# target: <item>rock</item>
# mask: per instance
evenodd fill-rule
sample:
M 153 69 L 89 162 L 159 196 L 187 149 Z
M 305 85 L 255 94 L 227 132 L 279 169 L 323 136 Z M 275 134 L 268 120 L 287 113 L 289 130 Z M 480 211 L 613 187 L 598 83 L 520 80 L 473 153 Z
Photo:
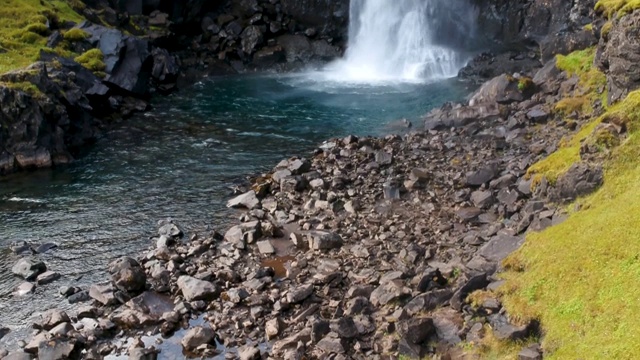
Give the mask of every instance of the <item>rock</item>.
M 91 297 L 89 292 L 87 291 L 80 291 L 78 292 L 73 294 L 67 298 L 69 304 L 73 304 L 83 302 L 89 301 L 92 297 Z
M 555 188 L 551 192 L 550 197 L 552 201 L 563 202 L 569 202 L 581 196 L 587 195 L 600 187 L 603 183 L 604 179 L 602 166 L 598 165 L 592 165 L 581 162 L 575 164 L 563 175 L 558 178 Z
M 480 249 L 478 253 L 486 259 L 490 261 L 497 262 L 501 261 L 514 251 L 520 248 L 524 242 L 524 238 L 505 235 L 497 235 L 490 240 L 483 246 Z
M 60 278 L 60 274 L 56 272 L 51 271 L 47 271 L 37 276 L 36 281 L 37 284 L 40 285 L 48 284 Z
M 183 233 L 177 225 L 171 222 L 169 222 L 161 225 L 158 230 L 158 234 L 162 237 L 166 237 L 172 239 L 178 238 L 183 236 Z
M 200 326 L 196 326 L 196 327 L 189 329 L 181 340 L 181 344 L 186 351 L 194 352 L 199 346 L 207 344 L 215 345 L 214 339 L 215 341 L 216 336 L 212 329 Z
M 108 306 L 117 304 L 118 302 L 114 294 L 115 290 L 112 284 L 110 282 L 108 283 L 96 284 L 91 286 L 89 292 L 89 296 L 103 305 Z M 68 299 L 71 301 L 71 298 Z
M 331 321 L 330 326 L 330 330 L 337 334 L 340 338 L 349 339 L 356 337 L 359 333 L 355 323 L 354 322 L 353 318 L 349 317 L 341 317 L 340 319 Z
M 0 339 L 1 339 L 9 333 L 10 333 L 10 329 L 2 326 L 0 326 Z
M 57 309 L 53 309 L 48 311 L 47 311 L 41 315 L 41 319 L 39 322 L 38 327 L 46 330 L 50 330 L 58 325 L 62 323 L 66 323 L 70 322 L 70 318 L 64 311 Z
M 34 292 L 35 288 L 35 286 L 33 283 L 25 282 L 15 288 L 14 293 L 15 295 L 19 296 L 23 296 Z
M 269 240 L 264 240 L 266 241 L 260 241 L 257 243 L 258 249 L 261 254 L 273 254 L 275 253 L 275 249 Z
M 458 128 L 463 127 L 475 122 L 493 120 L 501 117 L 501 112 L 500 107 L 496 104 L 489 104 L 469 106 L 455 105 L 447 103 L 440 108 L 434 109 L 424 117 L 425 131 L 440 130 L 445 130 L 451 128 Z
M 199 280 L 195 278 L 189 276 L 183 275 L 178 279 L 177 284 L 181 291 L 186 301 L 208 300 L 212 300 L 217 297 L 219 292 L 215 285 L 207 281 Z
M 129 257 L 123 257 L 109 264 L 109 272 L 111 273 L 112 279 L 117 288 L 127 293 L 138 293 L 145 290 L 146 282 L 146 274 L 144 270 L 137 261 Z
M 263 33 L 258 26 L 253 25 L 246 27 L 240 36 L 242 49 L 246 54 L 251 54 L 255 51 L 257 47 L 263 43 L 264 39 Z
M 38 348 L 38 358 L 43 359 L 60 360 L 73 358 L 76 351 L 76 343 L 75 339 L 52 339 L 54 340 L 40 342 Z
M 488 285 L 489 281 L 486 274 L 479 274 L 472 277 L 454 293 L 450 301 L 450 307 L 456 310 L 461 311 L 465 300 L 470 293 L 476 290 L 482 289 Z
M 158 351 L 154 348 L 147 349 L 145 348 L 134 348 L 129 350 L 128 355 L 128 359 L 131 360 L 156 360 L 158 357 Z
M 9 353 L 7 356 L 3 357 L 2 356 L 2 360 L 31 360 L 32 358 L 30 355 L 24 352 L 20 351 L 16 351 L 16 352 Z
M 435 334 L 435 327 L 432 319 L 428 317 L 419 317 L 421 318 L 416 318 L 400 321 L 397 325 L 396 331 L 401 337 L 406 339 L 410 344 L 420 344 L 429 339 L 433 335 Z
M 466 207 L 468 208 L 463 208 L 457 211 L 456 210 L 456 215 L 461 219 L 464 221 L 471 221 L 475 219 L 481 214 L 483 213 L 481 209 L 470 207 Z
M 408 303 L 404 307 L 408 314 L 412 316 L 419 313 L 423 312 L 427 312 L 433 310 L 449 301 L 453 295 L 453 291 L 449 289 L 441 289 L 439 290 L 433 290 L 415 297 Z
M 290 289 L 287 295 L 287 301 L 291 304 L 295 304 L 299 303 L 303 301 L 313 294 L 314 289 L 313 285 L 304 285 Z
M 259 360 L 261 357 L 260 351 L 257 347 L 249 345 L 246 345 L 239 348 L 238 349 L 238 355 L 240 359 L 241 360 Z
M 74 331 L 74 327 L 69 323 L 68 322 L 64 322 L 64 323 L 59 324 L 53 328 L 49 331 L 50 334 L 56 337 L 67 337 L 70 332 Z
M 291 160 L 288 166 L 288 170 L 293 174 L 291 175 L 301 175 L 306 173 L 310 171 L 311 169 L 311 164 L 308 160 L 304 159 L 296 159 L 292 161 Z
M 345 353 L 345 346 L 342 342 L 344 341 L 330 333 L 326 336 L 316 344 L 316 347 L 325 353 L 330 354 L 332 353 L 337 354 L 341 354 Z
M 31 247 L 34 252 L 38 254 L 42 254 L 47 252 L 58 247 L 58 245 L 54 243 L 44 243 L 37 246 L 33 246 Z
M 252 190 L 244 194 L 238 196 L 231 200 L 227 203 L 227 207 L 234 208 L 239 208 L 241 207 L 249 209 L 253 209 L 257 207 L 261 203 L 256 196 L 256 192 Z
M 309 248 L 315 250 L 327 250 L 339 248 L 343 245 L 343 241 L 341 237 L 337 233 L 321 231 L 314 231 L 309 233 Z
M 29 343 L 25 346 L 23 350 L 27 353 L 33 354 L 37 354 L 39 350 L 40 345 L 43 343 L 47 343 L 52 338 L 51 335 L 46 332 L 41 332 L 34 336 Z
M 21 258 L 12 268 L 12 272 L 16 275 L 20 276 L 26 280 L 34 280 L 39 274 L 44 273 L 47 269 L 45 264 L 41 261 L 37 260 L 34 258 Z
M 538 347 L 538 346 L 533 345 L 535 346 L 530 346 L 526 348 L 525 348 L 518 353 L 518 360 L 542 360 L 542 355 Z
M 640 26 L 640 13 L 636 12 L 621 17 L 618 21 L 613 22 L 613 26 L 608 34 L 602 37 L 596 56 L 596 63 L 607 75 L 608 102 L 611 104 L 624 98 L 628 92 L 632 91 L 640 87 L 640 41 L 635 33 L 636 29 Z
M 515 341 L 522 340 L 530 336 L 537 326 L 534 322 L 521 326 L 516 326 L 510 323 L 504 315 L 500 314 L 490 315 L 488 318 L 495 335 L 498 340 L 504 340 Z
M 529 120 L 535 123 L 542 123 L 546 121 L 549 117 L 549 113 L 541 106 L 537 106 L 528 111 L 526 115 Z
M 404 287 L 402 281 L 398 280 L 394 280 L 381 285 L 372 292 L 369 299 L 371 303 L 375 306 L 381 306 L 406 296 L 411 293 L 410 289 Z
M 493 204 L 493 196 L 491 192 L 489 191 L 476 191 L 471 194 L 471 200 L 476 207 L 481 208 L 485 208 Z
M 471 106 L 490 103 L 494 103 L 507 104 L 518 101 L 522 101 L 525 99 L 522 93 L 518 88 L 518 80 L 505 74 L 498 76 L 482 85 L 471 98 L 469 102 Z
M 267 340 L 270 340 L 278 336 L 280 333 L 284 328 L 284 322 L 279 318 L 275 318 L 266 322 L 265 327 L 266 334 Z
M 466 181 L 467 185 L 472 186 L 479 186 L 489 182 L 495 178 L 498 174 L 497 166 L 493 165 L 489 165 L 491 166 L 484 167 L 473 172 L 467 173 Z

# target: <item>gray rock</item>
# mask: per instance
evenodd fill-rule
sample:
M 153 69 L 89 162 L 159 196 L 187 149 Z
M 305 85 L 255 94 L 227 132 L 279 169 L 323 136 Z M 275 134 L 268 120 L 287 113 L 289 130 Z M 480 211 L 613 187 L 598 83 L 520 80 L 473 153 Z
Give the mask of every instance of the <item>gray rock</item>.
M 0 339 L 1 339 L 9 333 L 10 333 L 10 329 L 2 326 L 0 324 Z
M 162 237 L 163 236 L 172 239 L 184 236 L 182 231 L 177 225 L 172 222 L 167 222 L 160 226 L 158 230 L 158 234 Z
M 503 74 L 494 78 L 481 86 L 471 98 L 469 105 L 477 105 L 491 103 L 499 103 L 506 104 L 524 100 L 523 95 L 518 88 L 518 81 L 507 75 Z
M 390 165 L 393 161 L 393 155 L 384 151 L 377 151 L 375 155 L 375 161 L 380 165 Z
M 449 301 L 453 295 L 453 291 L 449 289 L 441 289 L 439 290 L 433 290 L 415 297 L 408 303 L 404 307 L 408 314 L 412 316 L 419 313 L 433 310 Z
M 269 240 L 263 240 L 265 241 L 260 241 L 257 243 L 258 249 L 261 254 L 273 254 L 275 253 L 275 249 Z
M 525 348 L 518 353 L 518 360 L 542 360 L 542 355 L 538 347 L 536 345 Z
M 489 261 L 498 262 L 502 260 L 519 248 L 524 243 L 524 238 L 505 235 L 497 235 L 479 249 L 479 254 L 481 255 Z
M 322 231 L 314 231 L 309 233 L 309 248 L 315 250 L 327 250 L 339 248 L 343 245 L 343 241 L 341 237 L 337 233 Z
M 22 351 L 18 351 L 10 353 L 8 355 L 2 358 L 2 360 L 31 360 L 32 356 Z
M 308 160 L 304 159 L 295 159 L 295 160 L 289 162 L 288 170 L 291 171 L 292 175 L 301 175 L 306 173 L 310 171 L 311 169 L 311 164 Z
M 246 345 L 239 348 L 238 349 L 238 355 L 240 359 L 241 360 L 259 360 L 261 357 L 260 351 L 257 347 L 250 345 Z
M 495 178 L 498 174 L 497 166 L 493 165 L 490 165 L 485 167 L 469 173 L 467 174 L 466 181 L 467 185 L 474 186 L 479 186 L 489 182 Z
M 411 294 L 411 290 L 407 288 L 403 285 L 402 281 L 397 280 L 391 281 L 381 285 L 372 292 L 370 296 L 370 301 L 374 306 L 378 306 L 385 305 L 390 302 L 394 301 Z
M 15 295 L 19 296 L 23 296 L 34 292 L 35 288 L 35 286 L 33 283 L 25 282 L 15 288 L 14 293 Z
M 54 327 L 49 331 L 50 334 L 57 337 L 67 337 L 70 332 L 74 331 L 74 327 L 69 323 L 67 322 L 63 322 L 65 323 L 61 323 Z
M 112 279 L 118 289 L 128 293 L 138 293 L 145 290 L 146 282 L 146 274 L 144 270 L 137 261 L 129 257 L 123 257 L 109 264 L 109 272 L 111 273 Z
M 194 352 L 199 346 L 209 344 L 213 345 L 216 335 L 212 329 L 200 326 L 197 326 L 187 331 L 181 341 L 181 345 L 188 351 Z
M 48 284 L 60 278 L 60 274 L 56 272 L 51 271 L 47 271 L 37 276 L 36 282 L 39 286 L 40 285 Z
M 278 336 L 284 328 L 285 325 L 283 321 L 279 318 L 275 318 L 270 320 L 265 323 L 265 329 L 267 340 L 270 340 Z
M 486 287 L 489 283 L 486 274 L 479 274 L 472 277 L 454 293 L 450 301 L 450 307 L 456 310 L 461 311 L 465 300 L 468 295 L 472 292 Z
M 491 192 L 489 191 L 476 191 L 471 194 L 471 200 L 476 207 L 481 208 L 485 208 L 489 206 L 493 203 L 493 196 Z
M 517 326 L 510 323 L 506 317 L 502 314 L 496 314 L 494 315 L 490 315 L 488 319 L 491 326 L 497 339 L 502 340 L 506 340 L 515 341 L 522 340 L 528 337 L 532 332 L 535 328 L 535 324 L 531 323 L 521 326 Z
M 118 302 L 114 294 L 115 290 L 112 284 L 108 282 L 109 283 L 95 284 L 91 286 L 89 292 L 89 296 L 103 305 L 108 306 L 117 304 Z M 71 298 L 68 299 L 71 301 Z
M 337 334 L 340 338 L 349 339 L 356 337 L 359 333 L 355 323 L 354 322 L 353 318 L 349 317 L 342 317 L 339 319 L 331 321 L 330 326 L 331 331 Z
M 600 187 L 604 180 L 604 176 L 602 166 L 598 165 L 592 165 L 582 162 L 573 165 L 566 173 L 558 178 L 556 185 L 550 196 L 551 200 L 561 202 L 569 202 L 581 196 L 586 195 L 594 191 Z
M 154 348 L 146 349 L 148 348 L 134 348 L 129 350 L 128 355 L 128 359 L 131 360 L 156 360 L 158 357 L 158 352 L 159 351 Z
M 253 209 L 257 207 L 260 203 L 260 202 L 256 195 L 255 191 L 252 190 L 244 194 L 238 196 L 231 200 L 227 203 L 227 207 L 234 208 L 242 208 Z
M 432 318 L 426 317 L 421 317 L 400 321 L 397 325 L 396 330 L 401 337 L 406 339 L 410 344 L 420 344 L 429 339 L 433 335 L 435 334 L 435 327 Z
M 89 292 L 87 291 L 80 291 L 78 292 L 73 294 L 67 298 L 69 304 L 73 304 L 83 302 L 89 301 L 92 297 L 91 297 Z
M 38 359 L 44 359 L 59 360 L 68 359 L 72 358 L 76 350 L 76 343 L 75 339 L 55 339 L 48 341 L 40 343 L 38 349 Z
M 38 260 L 34 258 L 21 258 L 12 268 L 12 272 L 17 275 L 27 280 L 34 280 L 39 274 L 43 273 L 47 270 L 46 266 L 43 262 Z
M 47 311 L 41 315 L 41 319 L 38 324 L 38 327 L 46 330 L 50 330 L 60 324 L 65 323 L 69 323 L 70 319 L 68 315 L 64 311 L 57 309 L 53 309 Z
M 334 353 L 335 354 L 341 354 L 345 353 L 345 344 L 343 344 L 343 340 L 330 333 L 317 343 L 316 347 L 322 351 L 328 354 Z
M 528 111 L 526 115 L 529 120 L 535 123 L 542 123 L 546 121 L 549 117 L 549 113 L 541 106 L 537 106 Z
M 290 289 L 287 295 L 287 300 L 290 304 L 294 304 L 299 303 L 303 301 L 313 294 L 314 289 L 313 285 L 308 284 Z
M 186 301 L 208 300 L 212 300 L 217 297 L 219 292 L 215 285 L 207 281 L 199 280 L 195 278 L 189 276 L 183 275 L 178 279 L 177 284 L 181 291 Z
M 244 29 L 244 30 L 240 36 L 242 49 L 246 54 L 252 54 L 256 49 L 260 45 L 264 42 L 264 37 L 262 32 L 259 26 L 251 25 Z
M 471 221 L 475 219 L 480 215 L 483 213 L 480 209 L 472 207 L 468 207 L 460 209 L 456 212 L 456 214 L 461 220 L 466 221 Z

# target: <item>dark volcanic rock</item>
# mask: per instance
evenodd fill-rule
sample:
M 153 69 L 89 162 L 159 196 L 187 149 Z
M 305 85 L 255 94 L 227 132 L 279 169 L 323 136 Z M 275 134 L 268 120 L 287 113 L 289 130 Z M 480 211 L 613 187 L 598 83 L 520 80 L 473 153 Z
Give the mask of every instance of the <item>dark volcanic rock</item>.
M 396 330 L 401 337 L 407 339 L 408 342 L 414 344 L 420 344 L 429 339 L 431 336 L 435 334 L 435 327 L 432 318 L 425 317 L 421 318 L 414 318 L 402 321 L 397 324 L 397 328 Z

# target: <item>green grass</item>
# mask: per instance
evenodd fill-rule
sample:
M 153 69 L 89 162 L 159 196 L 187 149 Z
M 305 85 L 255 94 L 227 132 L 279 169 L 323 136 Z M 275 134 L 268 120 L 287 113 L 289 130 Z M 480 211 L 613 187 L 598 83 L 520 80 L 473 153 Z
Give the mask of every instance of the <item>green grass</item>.
M 84 40 L 88 38 L 89 34 L 83 30 L 78 28 L 72 28 L 65 32 L 63 36 L 64 39 L 71 42 L 75 42 Z
M 95 73 L 101 73 L 105 70 L 106 66 L 103 60 L 104 56 L 100 49 L 92 49 L 75 58 L 74 60 L 86 68 L 90 70 Z
M 524 246 L 505 260 L 504 265 L 507 270 L 503 275 L 507 283 L 500 289 L 503 304 L 512 316 L 521 321 L 536 319 L 540 320 L 544 333 L 543 345 L 547 359 L 640 359 L 640 323 L 636 320 L 640 311 L 640 95 L 640 91 L 634 91 L 622 102 L 610 109 L 599 121 L 609 121 L 623 117 L 630 128 L 629 137 L 613 150 L 605 165 L 605 181 L 603 187 L 595 193 L 580 200 L 582 210 L 572 213 L 568 220 L 541 233 L 529 234 Z
M 47 30 L 45 25 L 47 18 L 79 22 L 84 19 L 72 9 L 66 1 L 62 0 L 0 0 L 0 49 L 6 52 L 0 53 L 0 74 L 5 72 L 28 66 L 37 60 L 40 49 L 45 47 Z
M 640 8 L 640 0 L 599 0 L 596 4 L 595 9 L 598 13 L 602 13 L 609 18 L 616 16 L 620 17 L 630 13 L 639 8 Z

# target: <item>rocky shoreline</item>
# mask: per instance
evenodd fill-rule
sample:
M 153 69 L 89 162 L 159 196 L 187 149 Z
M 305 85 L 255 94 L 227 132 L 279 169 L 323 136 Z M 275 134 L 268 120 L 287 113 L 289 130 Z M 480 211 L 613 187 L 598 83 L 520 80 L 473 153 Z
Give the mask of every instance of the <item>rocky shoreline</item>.
M 304 357 L 337 359 L 418 358 L 430 355 L 473 358 L 474 352 L 459 345 L 478 344 L 489 334 L 503 340 L 522 340 L 538 334 L 537 323 L 513 325 L 492 290 L 498 287 L 502 259 L 522 245 L 527 231 L 540 231 L 565 219 L 566 215 L 549 201 L 568 201 L 599 186 L 602 180 L 601 169 L 575 167 L 554 187 L 546 183 L 533 185 L 526 173 L 529 166 L 554 151 L 559 140 L 576 128 L 554 119 L 549 110 L 561 93 L 578 85 L 552 62 L 530 74 L 502 75 L 484 84 L 466 104 L 447 104 L 425 116 L 425 129 L 402 136 L 390 135 L 383 138 L 358 138 L 354 136 L 324 142 L 310 159 L 296 158 L 281 161 L 270 173 L 255 178 L 250 190 L 229 201 L 228 207 L 243 208 L 238 224 L 225 231 L 195 234 L 185 239 L 179 225 L 163 219 L 149 251 L 135 258 L 125 257 L 110 265 L 111 281 L 85 289 L 67 288 L 60 290 L 72 302 L 93 302 L 71 314 L 58 310 L 48 310 L 34 326 L 38 330 L 20 351 L 4 358 L 102 358 L 110 354 L 127 354 L 132 359 L 155 359 L 158 351 L 139 341 L 112 341 L 152 334 L 170 336 L 177 330 L 188 328 L 181 342 L 188 355 L 215 356 L 217 342 L 238 352 L 226 352 L 225 357 L 247 359 L 272 358 L 299 359 Z M 52 277 L 38 261 L 22 260 L 13 270 L 28 280 Z M 538 359 L 543 355 L 535 344 L 522 349 L 521 359 Z M 188 327 L 190 319 L 202 318 L 202 325 Z

